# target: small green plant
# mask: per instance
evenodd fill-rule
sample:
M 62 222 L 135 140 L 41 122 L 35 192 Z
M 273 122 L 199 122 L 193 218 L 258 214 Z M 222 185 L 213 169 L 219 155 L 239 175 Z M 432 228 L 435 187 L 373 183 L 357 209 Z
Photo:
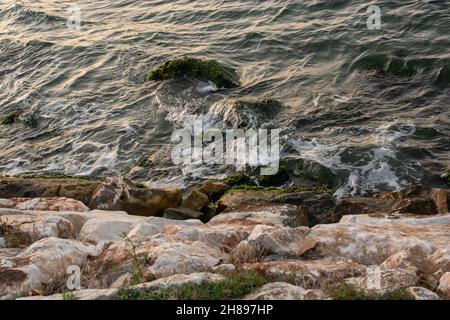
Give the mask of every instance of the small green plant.
M 118 300 L 171 300 L 175 299 L 182 300 L 220 300 L 237 299 L 242 297 L 255 291 L 268 282 L 261 274 L 254 272 L 238 272 L 230 275 L 223 281 L 211 283 L 207 282 L 200 284 L 189 284 L 183 285 L 177 288 L 161 289 L 157 290 L 153 289 L 149 290 L 123 289 L 118 293 Z
M 134 186 L 140 189 L 146 189 L 148 188 L 146 184 L 143 182 L 134 182 L 134 184 L 133 182 Z
M 70 292 L 63 292 L 62 295 L 63 300 L 79 300 L 79 299 L 74 293 Z
M 148 281 L 148 277 L 145 271 L 144 264 L 145 266 L 145 258 L 138 255 L 137 252 L 137 248 L 139 247 L 139 243 L 135 243 L 129 239 L 126 235 L 123 235 L 123 238 L 130 248 L 129 253 L 132 259 L 132 263 L 130 272 L 132 277 L 132 281 L 134 285 L 142 283 Z

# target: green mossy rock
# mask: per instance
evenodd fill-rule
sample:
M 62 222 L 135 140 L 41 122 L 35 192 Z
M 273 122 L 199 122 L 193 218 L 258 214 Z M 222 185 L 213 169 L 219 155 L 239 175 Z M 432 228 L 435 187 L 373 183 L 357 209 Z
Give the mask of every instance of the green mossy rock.
M 194 77 L 204 81 L 210 81 L 215 84 L 219 88 L 235 88 L 240 85 L 238 77 L 234 69 L 222 65 L 218 62 L 214 60 L 205 60 L 189 57 L 183 57 L 168 61 L 150 72 L 149 76 L 149 80 L 160 81 L 186 76 Z
M 243 186 L 248 187 L 257 187 L 257 183 L 247 174 L 240 172 L 239 172 L 230 176 L 224 180 L 223 179 L 223 183 L 231 187 Z
M 287 169 L 283 167 L 280 167 L 278 173 L 274 175 L 266 176 L 260 176 L 258 182 L 259 180 L 259 185 L 265 187 L 277 187 L 281 186 L 287 182 L 289 181 L 290 177 L 289 173 Z
M 450 168 L 447 172 L 442 175 L 442 177 L 446 182 L 448 187 L 449 186 L 450 188 Z
M 224 123 L 228 126 L 241 129 L 259 128 L 265 123 L 270 122 L 280 111 L 283 107 L 282 103 L 276 100 L 268 99 L 263 100 L 245 99 L 239 99 L 237 100 L 222 100 L 211 107 L 211 112 L 217 116 L 223 118 Z

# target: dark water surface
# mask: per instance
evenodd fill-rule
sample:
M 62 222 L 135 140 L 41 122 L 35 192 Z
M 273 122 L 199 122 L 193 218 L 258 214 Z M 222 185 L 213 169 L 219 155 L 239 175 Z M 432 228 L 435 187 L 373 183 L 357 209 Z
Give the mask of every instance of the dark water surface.
M 450 166 L 450 1 L 389 0 L 369 1 L 324 0 L 302 1 L 213 0 L 193 1 L 103 0 L 87 1 L 44 0 L 22 1 L 0 0 L 0 117 L 19 112 L 21 121 L 15 124 L 0 126 L 0 174 L 22 174 L 26 173 L 104 176 L 114 174 L 136 174 L 135 164 L 150 154 L 152 160 L 150 170 L 137 176 L 153 185 L 185 185 L 194 179 L 193 175 L 184 175 L 170 162 L 168 145 L 172 131 L 201 116 L 216 125 L 221 120 L 210 107 L 232 97 L 276 98 L 286 105 L 270 125 L 282 129 L 285 154 L 316 161 L 332 169 L 340 177 L 336 195 L 359 194 L 376 190 L 394 190 L 413 183 L 440 185 L 439 174 Z M 238 70 L 242 84 L 241 88 L 228 91 L 210 91 L 211 85 L 190 80 L 155 83 L 146 80 L 147 72 L 161 62 L 182 55 L 213 58 Z M 371 4 L 379 4 L 382 15 L 382 30 L 368 31 L 366 8 Z M 68 7 L 73 4 L 81 8 L 81 30 L 67 28 Z M 223 172 L 201 172 L 199 176 L 220 176 Z

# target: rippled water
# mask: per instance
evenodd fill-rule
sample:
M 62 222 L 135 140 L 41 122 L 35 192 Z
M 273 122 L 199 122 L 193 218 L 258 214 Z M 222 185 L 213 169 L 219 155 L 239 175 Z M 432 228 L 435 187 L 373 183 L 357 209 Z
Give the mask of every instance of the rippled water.
M 359 194 L 376 190 L 393 190 L 412 183 L 440 185 L 439 174 L 450 166 L 450 1 L 434 0 L 361 1 L 331 0 L 301 1 L 297 0 L 263 1 L 252 0 L 154 1 L 143 0 L 87 1 L 44 0 L 22 1 L 1 0 L 0 5 L 0 117 L 20 112 L 22 121 L 16 124 L 0 126 L 0 174 L 40 173 L 103 176 L 113 174 L 134 175 L 153 184 L 188 184 L 194 177 L 180 175 L 180 170 L 170 162 L 168 146 L 173 129 L 201 116 L 215 124 L 221 120 L 209 111 L 213 105 L 234 97 L 268 97 L 280 100 L 286 106 L 272 122 L 271 126 L 283 129 L 284 153 L 318 162 L 334 170 L 340 176 L 336 195 Z M 241 89 L 210 91 L 208 84 L 189 80 L 154 83 L 146 80 L 147 72 L 161 62 L 182 55 L 213 58 L 238 70 L 242 84 Z M 366 9 L 371 4 L 379 4 L 382 15 L 382 30 L 368 30 Z M 67 28 L 68 7 L 75 3 L 81 8 L 81 30 Z M 136 164 L 150 154 L 151 169 L 136 175 Z M 210 171 L 210 175 L 219 176 L 222 172 Z

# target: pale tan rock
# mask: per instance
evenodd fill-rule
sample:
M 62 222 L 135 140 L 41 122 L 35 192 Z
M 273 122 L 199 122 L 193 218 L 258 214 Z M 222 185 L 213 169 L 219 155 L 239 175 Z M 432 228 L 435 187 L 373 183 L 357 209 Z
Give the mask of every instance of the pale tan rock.
M 349 280 L 349 282 L 354 284 L 367 294 L 371 295 L 376 294 L 380 295 L 415 286 L 419 283 L 419 277 L 415 273 L 410 270 L 400 269 L 383 270 L 377 267 L 368 269 L 365 276 Z
M 10 259 L 12 266 L 4 268 L 0 268 L 0 291 L 6 291 L 26 295 L 33 289 L 42 289 L 44 285 L 57 281 L 67 275 L 67 267 L 74 265 L 81 268 L 89 256 L 94 256 L 99 254 L 98 248 L 93 246 L 89 246 L 77 241 L 57 238 L 46 238 L 34 243 L 26 249 Z
M 198 241 L 206 243 L 208 246 L 222 250 L 226 252 L 229 252 L 235 248 L 239 243 L 247 238 L 252 230 L 254 226 L 238 225 L 229 225 L 226 224 L 222 225 L 196 225 L 192 226 L 172 225 L 164 227 L 161 231 L 162 234 L 174 240 L 181 241 Z
M 439 296 L 435 293 L 425 288 L 421 287 L 411 287 L 406 290 L 415 300 L 441 300 Z
M 316 243 L 314 239 L 306 236 L 310 233 L 310 229 L 306 227 L 301 227 L 295 228 L 285 227 L 281 228 L 263 225 L 258 225 L 253 230 L 247 240 L 240 243 L 232 252 L 233 258 L 241 263 L 257 260 L 270 255 L 279 255 L 287 257 L 298 257 L 302 255 L 308 250 L 314 247 Z
M 130 287 L 131 289 L 140 290 L 148 290 L 165 289 L 169 289 L 178 288 L 184 285 L 200 285 L 203 283 L 215 283 L 220 282 L 225 280 L 225 276 L 212 273 L 202 272 L 204 273 L 179 274 L 162 278 L 148 283 L 145 283 Z
M 304 288 L 287 283 L 279 282 L 267 284 L 260 288 L 255 292 L 244 297 L 243 300 L 329 300 L 332 299 L 325 294 L 325 293 L 320 290 L 305 290 Z
M 342 283 L 344 279 L 365 275 L 367 267 L 344 258 L 326 258 L 318 260 L 283 260 L 250 264 L 245 265 L 246 269 L 258 271 L 264 274 L 271 279 L 285 279 L 289 281 L 305 288 L 321 288 L 322 286 L 337 283 Z
M 66 219 L 56 216 L 42 215 L 38 216 L 32 215 L 22 215 L 4 215 L 0 216 L 0 225 L 2 225 L 4 230 L 10 234 L 9 239 L 5 236 L 5 242 L 8 241 L 13 242 L 5 245 L 14 246 L 17 242 L 21 242 L 25 241 L 24 245 L 28 245 L 35 241 L 48 237 L 70 238 L 74 236 L 74 232 L 72 224 Z
M 448 245 L 448 234 L 450 231 L 450 225 L 405 225 L 399 224 L 385 225 L 332 224 L 334 225 L 319 225 L 313 228 L 309 236 L 313 237 L 317 242 L 317 246 L 311 251 L 322 256 L 340 256 L 347 257 L 357 262 L 367 265 L 378 265 L 391 256 L 403 250 L 413 247 L 418 247 L 428 254 L 432 253 L 437 249 Z
M 441 293 L 447 298 L 450 298 L 450 272 L 446 272 L 440 279 L 438 290 Z
M 81 289 L 83 290 L 78 290 L 70 292 L 63 294 L 57 294 L 49 296 L 34 296 L 15 299 L 17 300 L 111 300 L 115 298 L 118 292 L 118 289 Z
M 261 207 L 256 211 L 248 211 L 228 212 L 220 214 L 214 217 L 208 224 L 236 224 L 255 225 L 262 224 L 276 226 L 289 226 L 291 227 L 308 226 L 309 224 L 308 220 L 303 211 L 296 206 L 292 205 L 270 205 Z
M 90 210 L 87 206 L 80 201 L 63 197 L 59 198 L 55 197 L 53 198 L 34 198 L 30 199 L 24 198 L 16 198 L 10 199 L 16 202 L 15 208 L 21 210 L 29 210 L 52 211 L 66 211 L 85 212 Z

